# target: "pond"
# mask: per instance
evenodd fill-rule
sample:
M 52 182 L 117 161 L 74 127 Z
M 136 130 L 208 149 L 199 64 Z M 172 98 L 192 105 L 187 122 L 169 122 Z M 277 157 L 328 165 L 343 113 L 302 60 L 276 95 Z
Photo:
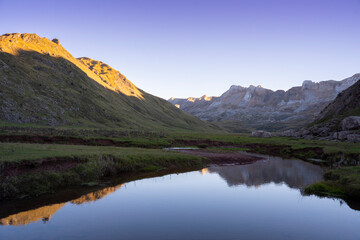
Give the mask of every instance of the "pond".
M 351 208 L 343 201 L 312 196 L 304 196 L 302 193 L 305 186 L 322 179 L 323 169 L 318 166 L 298 160 L 285 160 L 273 157 L 266 157 L 265 159 L 248 165 L 212 166 L 200 170 L 154 177 L 150 175 L 136 176 L 120 180 L 121 184 L 110 183 L 106 186 L 101 187 L 71 190 L 50 196 L 44 196 L 35 200 L 22 200 L 0 203 L 0 239 L 162 239 L 360 239 L 360 212 Z

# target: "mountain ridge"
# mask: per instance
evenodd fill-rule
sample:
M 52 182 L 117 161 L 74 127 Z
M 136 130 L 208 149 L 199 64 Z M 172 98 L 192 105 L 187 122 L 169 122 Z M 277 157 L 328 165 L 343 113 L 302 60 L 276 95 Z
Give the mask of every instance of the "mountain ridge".
M 201 98 L 192 98 L 190 102 L 186 99 L 171 98 L 167 101 L 177 105 L 181 109 L 202 119 L 207 121 L 242 126 L 251 129 L 258 129 L 279 123 L 278 129 L 286 128 L 288 124 L 300 124 L 305 125 L 315 119 L 316 115 L 331 101 L 341 92 L 357 82 L 360 78 L 360 74 L 356 74 L 351 77 L 345 79 L 341 81 L 330 80 L 326 81 L 314 82 L 309 80 L 305 80 L 302 85 L 293 87 L 286 91 L 280 90 L 275 91 L 258 86 L 251 85 L 247 88 L 241 86 L 233 85 L 219 97 L 212 97 L 210 101 L 205 101 Z M 276 128 L 271 130 L 277 130 Z

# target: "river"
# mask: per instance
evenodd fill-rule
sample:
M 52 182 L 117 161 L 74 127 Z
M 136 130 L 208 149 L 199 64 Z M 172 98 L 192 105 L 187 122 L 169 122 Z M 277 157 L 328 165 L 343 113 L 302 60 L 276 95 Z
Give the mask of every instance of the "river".
M 121 180 L 116 184 L 112 183 L 99 187 L 71 190 L 49 196 L 43 196 L 33 200 L 21 200 L 0 203 L 0 239 L 8 240 L 13 239 L 113 239 L 344 239 L 360 239 L 360 212 L 341 200 L 302 195 L 305 186 L 322 179 L 323 169 L 318 166 L 299 160 L 285 160 L 274 157 L 266 157 L 265 159 L 248 165 L 210 166 L 201 170 L 152 177 L 148 175 L 141 176 L 141 180 L 135 180 L 136 176 Z

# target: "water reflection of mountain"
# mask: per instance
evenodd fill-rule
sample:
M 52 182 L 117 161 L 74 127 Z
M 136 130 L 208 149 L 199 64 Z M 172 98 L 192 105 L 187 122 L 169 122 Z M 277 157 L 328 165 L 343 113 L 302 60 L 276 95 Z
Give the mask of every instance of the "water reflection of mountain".
M 62 202 L 64 203 L 59 203 L 40 207 L 32 210 L 24 211 L 8 216 L 4 218 L 0 219 L 0 225 L 24 225 L 41 220 L 45 222 L 49 221 L 54 214 L 60 209 L 65 206 L 69 202 Z M 114 192 L 123 186 L 123 184 L 121 184 L 113 187 L 109 187 L 102 189 L 83 195 L 80 197 L 71 201 L 72 204 L 81 204 L 95 201 L 104 197 L 109 194 Z
M 95 201 L 103 198 L 119 189 L 127 182 L 142 179 L 163 176 L 172 173 L 178 173 L 190 171 L 196 169 L 180 169 L 176 171 L 147 172 L 124 174 L 120 178 L 112 180 L 108 187 L 97 186 L 90 188 L 81 188 L 69 189 L 59 193 L 41 196 L 36 199 L 30 199 L 16 200 L 5 202 L 1 202 L 0 207 L 0 225 L 25 225 L 42 220 L 44 222 L 49 221 L 54 214 L 68 203 L 77 204 L 77 205 Z
M 292 188 L 302 189 L 306 186 L 315 182 L 322 180 L 323 171 L 321 167 L 299 160 L 285 160 L 275 157 L 269 157 L 265 160 L 259 161 L 253 164 L 233 166 L 217 167 L 210 167 L 209 172 L 218 174 L 226 181 L 229 186 L 241 185 L 252 186 L 257 186 L 269 183 L 285 183 Z
M 125 184 L 121 184 L 114 187 L 110 187 L 106 188 L 93 192 L 83 195 L 80 197 L 71 201 L 71 203 L 76 204 L 81 204 L 98 200 L 106 196 L 111 193 L 115 192 L 115 191 L 120 188 Z
M 17 226 L 20 225 L 24 225 L 41 220 L 45 222 L 50 220 L 53 214 L 63 207 L 66 203 L 61 203 L 59 204 L 55 204 L 47 206 L 41 207 L 40 208 L 22 212 L 12 215 L 9 216 L 0 220 L 0 224 L 3 225 L 13 225 Z

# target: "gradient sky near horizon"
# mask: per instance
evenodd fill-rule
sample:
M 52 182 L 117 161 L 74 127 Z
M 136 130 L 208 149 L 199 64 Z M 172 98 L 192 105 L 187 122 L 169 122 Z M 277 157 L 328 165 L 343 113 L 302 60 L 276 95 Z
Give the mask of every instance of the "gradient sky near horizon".
M 194 0 L 96 0 L 64 0 L 60 1 L 38 0 L 0 0 L 0 34 L 17 32 L 37 33 L 40 37 L 59 38 L 63 46 L 76 57 L 86 56 L 107 63 L 119 71 L 140 88 L 150 93 L 167 99 L 171 97 L 199 97 L 204 94 L 211 95 L 220 95 L 232 85 L 258 85 L 275 90 L 280 89 L 286 90 L 293 86 L 301 85 L 304 80 L 322 81 L 331 79 L 341 80 L 360 71 L 360 0 Z

